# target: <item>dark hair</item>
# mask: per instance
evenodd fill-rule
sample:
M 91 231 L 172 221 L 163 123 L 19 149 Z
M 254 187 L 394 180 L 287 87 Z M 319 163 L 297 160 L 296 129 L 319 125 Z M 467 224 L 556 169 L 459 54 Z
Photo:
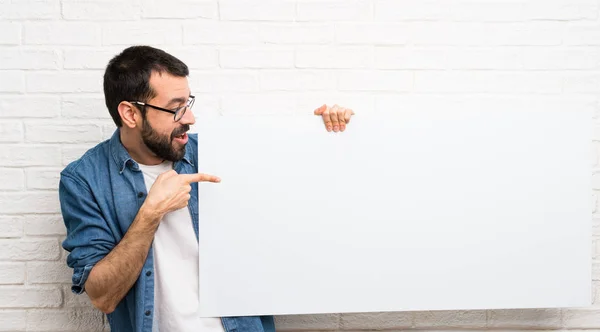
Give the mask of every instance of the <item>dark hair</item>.
M 105 72 L 103 85 L 106 105 L 113 120 L 118 127 L 122 127 L 122 123 L 118 109 L 118 105 L 123 101 L 129 101 L 138 100 L 144 102 L 154 97 L 155 93 L 150 86 L 149 82 L 152 72 L 155 71 L 160 73 L 165 72 L 178 77 L 184 77 L 189 75 L 189 70 L 186 64 L 180 60 L 162 50 L 147 46 L 133 46 L 124 50 L 109 61 Z

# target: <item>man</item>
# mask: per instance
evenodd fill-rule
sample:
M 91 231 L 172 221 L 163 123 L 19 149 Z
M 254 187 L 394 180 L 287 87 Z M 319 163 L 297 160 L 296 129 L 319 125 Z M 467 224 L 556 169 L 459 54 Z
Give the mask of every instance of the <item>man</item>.
M 273 317 L 238 317 L 203 319 L 198 314 L 198 181 L 220 182 L 216 176 L 198 173 L 197 162 L 197 135 L 187 133 L 195 118 L 191 109 L 195 100 L 188 85 L 189 70 L 183 62 L 161 50 L 146 46 L 134 46 L 126 49 L 110 61 L 104 74 L 104 90 L 106 105 L 117 127 L 112 137 L 86 152 L 81 158 L 69 164 L 61 173 L 59 192 L 62 212 L 68 235 L 62 245 L 69 253 L 66 264 L 73 269 L 72 291 L 78 294 L 87 293 L 93 305 L 105 313 L 113 331 L 163 332 L 180 331 L 275 331 Z M 348 109 L 323 105 L 313 113 L 323 117 L 327 131 L 343 131 L 353 112 Z

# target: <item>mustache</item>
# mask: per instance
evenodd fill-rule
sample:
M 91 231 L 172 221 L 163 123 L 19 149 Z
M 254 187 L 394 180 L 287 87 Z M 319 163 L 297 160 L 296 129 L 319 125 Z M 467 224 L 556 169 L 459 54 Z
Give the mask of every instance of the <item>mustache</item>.
M 190 127 L 188 124 L 185 124 L 178 128 L 173 131 L 171 135 L 171 139 L 172 139 L 176 136 L 182 135 L 183 134 L 188 131 L 189 131 Z

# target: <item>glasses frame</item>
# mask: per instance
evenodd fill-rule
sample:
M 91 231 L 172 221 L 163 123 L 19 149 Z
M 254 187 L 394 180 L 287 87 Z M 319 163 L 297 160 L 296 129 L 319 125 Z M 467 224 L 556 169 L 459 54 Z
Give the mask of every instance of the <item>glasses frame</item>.
M 193 106 L 195 101 L 195 96 L 190 95 L 188 100 L 185 105 L 170 110 L 165 108 L 160 107 L 146 103 L 138 101 L 129 101 L 130 103 L 144 107 L 149 107 L 161 111 L 173 114 L 174 116 L 174 121 L 176 122 L 180 121 L 183 116 L 189 107 L 190 110 Z

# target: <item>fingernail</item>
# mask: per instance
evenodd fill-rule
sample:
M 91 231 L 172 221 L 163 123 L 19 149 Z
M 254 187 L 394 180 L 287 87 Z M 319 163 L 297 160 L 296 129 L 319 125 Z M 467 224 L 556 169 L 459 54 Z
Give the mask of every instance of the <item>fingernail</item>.
M 338 126 L 334 126 L 334 130 L 336 133 L 339 129 L 339 127 Z
M 330 132 L 332 129 L 329 125 L 327 128 L 327 132 L 328 130 Z

